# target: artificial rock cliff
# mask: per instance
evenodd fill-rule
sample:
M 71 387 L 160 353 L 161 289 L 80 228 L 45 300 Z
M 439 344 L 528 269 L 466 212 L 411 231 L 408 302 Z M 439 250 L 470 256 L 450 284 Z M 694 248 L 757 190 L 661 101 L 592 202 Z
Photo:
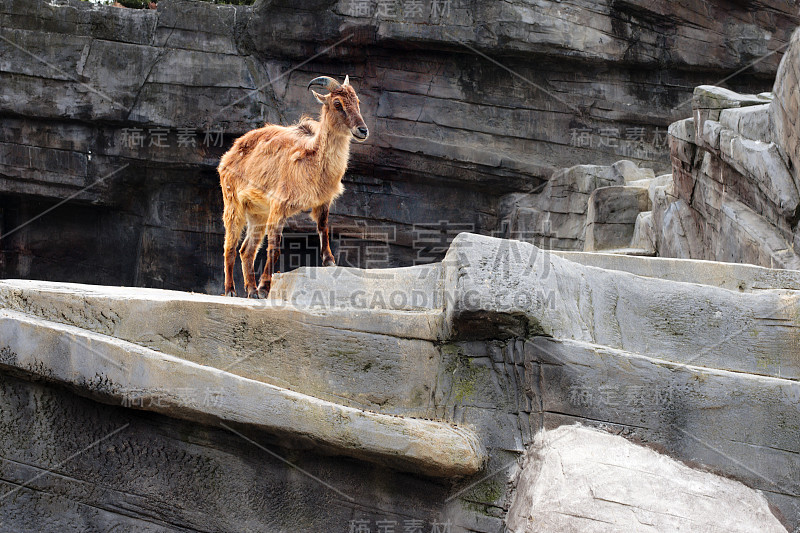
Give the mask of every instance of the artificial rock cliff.
M 4 276 L 219 292 L 221 288 L 221 202 L 214 168 L 220 155 L 236 136 L 266 121 L 286 123 L 317 110 L 304 85 L 318 74 L 350 75 L 361 96 L 363 113 L 373 133 L 368 143 L 354 147 L 346 193 L 333 210 L 334 241 L 340 264 L 371 267 L 407 265 L 438 260 L 459 230 L 506 236 L 509 196 L 538 191 L 555 170 L 581 163 L 607 165 L 624 158 L 663 174 L 670 166 L 666 132 L 669 124 L 689 114 L 694 86 L 720 80 L 742 69 L 726 83 L 739 92 L 759 93 L 771 87 L 783 49 L 799 20 L 794 2 L 686 2 L 652 1 L 423 2 L 420 12 L 384 11 L 374 2 L 343 0 L 262 1 L 251 7 L 217 6 L 203 2 L 163 0 L 156 11 L 120 9 L 73 0 L 1 0 L 2 35 L 0 42 L 0 176 L 2 188 L 2 272 Z M 307 222 L 297 218 L 282 269 L 316 262 L 316 240 Z M 30 223 L 22 224 L 68 197 L 72 200 Z
M 494 532 L 647 530 L 795 531 L 800 525 L 798 302 L 798 114 L 800 34 L 789 35 L 799 21 L 796 2 L 539 1 L 422 3 L 422 12 L 385 11 L 374 2 L 265 0 L 249 8 L 163 0 L 155 12 L 93 6 L 77 0 L 0 0 L 0 159 L 2 274 L 0 285 L 0 531 L 353 531 L 400 530 Z M 304 268 L 278 275 L 268 300 L 229 299 L 162 288 L 221 293 L 221 206 L 214 166 L 234 137 L 266 120 L 285 123 L 315 109 L 304 85 L 319 73 L 353 78 L 372 137 L 354 150 L 345 193 L 332 216 L 338 264 L 371 268 Z M 316 263 L 315 234 L 298 218 L 287 235 L 282 271 Z
M 772 268 L 800 269 L 800 179 L 798 175 L 798 105 L 800 61 L 800 32 L 796 32 L 781 63 L 772 92 L 755 95 L 740 94 L 724 88 L 706 85 L 696 87 L 691 103 L 693 116 L 673 123 L 668 130 L 673 173 L 656 177 L 652 169 L 640 167 L 625 159 L 610 166 L 579 165 L 554 173 L 541 193 L 513 193 L 504 199 L 508 237 L 547 244 L 551 249 L 595 251 L 755 264 Z
M 278 275 L 269 300 L 244 300 L 156 289 L 120 288 L 24 280 L 0 281 L 0 527 L 13 531 L 331 531 L 379 531 L 378 524 L 458 532 L 549 532 L 647 530 L 793 531 L 800 523 L 800 444 L 797 439 L 800 362 L 797 358 L 799 272 L 716 262 L 566 252 L 556 255 L 522 242 L 462 233 L 454 241 L 442 263 L 399 269 L 305 268 Z
M 670 129 L 673 176 L 673 186 L 664 189 L 655 207 L 656 245 L 661 256 L 690 257 L 796 269 L 800 268 L 800 187 L 798 137 L 800 126 L 797 121 L 800 86 L 800 32 L 796 32 L 781 64 L 772 94 L 759 96 L 740 95 L 720 88 L 703 86 L 695 90 L 693 117 L 673 124 Z

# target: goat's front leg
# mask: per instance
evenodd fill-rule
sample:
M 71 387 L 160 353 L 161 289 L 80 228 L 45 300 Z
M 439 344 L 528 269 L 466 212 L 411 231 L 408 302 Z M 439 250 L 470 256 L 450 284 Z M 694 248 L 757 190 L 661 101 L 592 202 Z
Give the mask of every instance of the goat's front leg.
M 254 263 L 256 255 L 266 232 L 266 220 L 253 216 L 249 216 L 247 233 L 239 251 L 241 259 L 246 295 L 249 299 L 259 297 L 256 286 L 256 280 L 254 270 Z
M 317 223 L 317 228 L 319 236 L 323 266 L 335 266 L 335 260 L 330 248 L 329 229 L 328 221 L 329 213 L 329 203 L 312 209 L 311 218 Z
M 266 262 L 264 270 L 261 276 L 258 288 L 258 296 L 262 298 L 266 298 L 271 288 L 271 281 L 275 266 L 278 262 L 282 243 L 282 234 L 285 218 L 281 216 L 270 214 L 267 224 L 267 231 L 268 245 Z

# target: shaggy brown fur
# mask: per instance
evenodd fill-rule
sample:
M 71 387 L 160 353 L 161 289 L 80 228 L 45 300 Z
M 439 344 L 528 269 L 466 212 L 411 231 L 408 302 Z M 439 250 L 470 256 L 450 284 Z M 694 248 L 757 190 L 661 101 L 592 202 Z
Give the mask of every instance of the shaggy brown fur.
M 327 77 L 330 93 L 326 95 L 313 94 L 322 105 L 319 121 L 304 116 L 296 125 L 287 127 L 270 124 L 247 133 L 235 141 L 230 150 L 224 154 L 218 168 L 224 203 L 223 219 L 225 226 L 225 295 L 236 296 L 232 273 L 235 263 L 235 252 L 245 223 L 247 231 L 239 253 L 241 259 L 247 297 L 267 297 L 274 268 L 280 253 L 282 231 L 286 219 L 299 212 L 311 210 L 311 218 L 316 221 L 321 243 L 323 264 L 327 266 L 335 265 L 329 244 L 328 213 L 331 202 L 343 193 L 342 179 L 348 164 L 350 143 L 353 138 L 362 141 L 366 139 L 368 131 L 360 113 L 359 100 L 348 79 L 342 85 Z M 266 232 L 268 239 L 267 261 L 258 286 L 255 281 L 254 260 Z M 311 83 L 319 85 L 321 77 Z

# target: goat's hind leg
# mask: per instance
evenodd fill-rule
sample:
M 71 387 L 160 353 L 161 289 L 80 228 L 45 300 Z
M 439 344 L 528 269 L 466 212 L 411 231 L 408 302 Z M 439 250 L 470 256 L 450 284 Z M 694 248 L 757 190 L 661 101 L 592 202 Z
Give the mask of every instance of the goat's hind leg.
M 225 228 L 224 255 L 224 271 L 225 277 L 224 296 L 236 296 L 236 292 L 233 277 L 233 271 L 235 264 L 236 252 L 236 248 L 240 239 L 244 223 L 244 218 L 237 206 L 229 203 L 225 205 L 223 216 L 223 221 Z
M 245 238 L 239 251 L 242 263 L 242 267 L 246 294 L 247 298 L 257 298 L 260 296 L 256 286 L 256 281 L 254 269 L 254 264 L 257 253 L 260 247 L 266 232 L 266 218 L 248 215 L 247 220 L 248 229 Z

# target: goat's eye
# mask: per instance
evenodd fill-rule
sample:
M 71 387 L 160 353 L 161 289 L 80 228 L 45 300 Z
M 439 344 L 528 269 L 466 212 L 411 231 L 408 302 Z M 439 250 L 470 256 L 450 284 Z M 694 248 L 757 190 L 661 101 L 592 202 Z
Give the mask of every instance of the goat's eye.
M 340 101 L 336 100 L 334 103 L 334 107 L 338 110 L 340 110 L 342 109 L 342 105 Z

